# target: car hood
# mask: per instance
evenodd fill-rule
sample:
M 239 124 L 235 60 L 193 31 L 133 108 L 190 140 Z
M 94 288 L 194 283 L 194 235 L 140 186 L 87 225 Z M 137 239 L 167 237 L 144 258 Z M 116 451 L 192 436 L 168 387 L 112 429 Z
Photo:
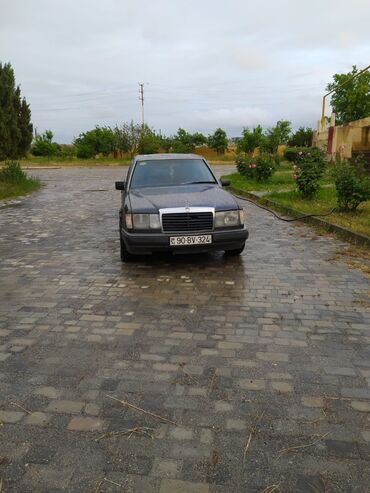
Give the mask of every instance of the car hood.
M 217 210 L 227 210 L 239 208 L 238 204 L 232 195 L 217 185 L 201 184 L 193 184 L 193 185 L 166 187 L 155 187 L 135 189 L 129 190 L 129 197 L 132 212 L 145 213 L 153 213 L 163 208 L 188 207 L 213 207 Z

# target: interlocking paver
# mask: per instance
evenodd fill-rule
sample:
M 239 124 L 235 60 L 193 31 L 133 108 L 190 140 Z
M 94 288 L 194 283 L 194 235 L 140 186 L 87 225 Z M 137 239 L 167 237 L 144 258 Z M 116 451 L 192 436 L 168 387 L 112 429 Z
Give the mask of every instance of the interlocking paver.
M 48 405 L 45 410 L 48 412 L 64 413 L 69 414 L 79 413 L 82 409 L 84 407 L 84 403 L 83 402 L 79 402 L 66 400 L 55 400 L 51 402 Z
M 155 459 L 153 465 L 152 469 L 151 474 L 162 478 L 175 478 L 179 476 L 181 472 L 182 462 L 178 460 Z
M 68 425 L 68 430 L 79 431 L 101 431 L 103 427 L 104 423 L 100 419 L 88 417 L 75 417 L 71 419 Z
M 181 427 L 175 427 L 170 431 L 170 435 L 177 440 L 189 440 L 193 438 L 193 434 L 192 430 Z
M 20 412 L 16 411 L 4 411 L 0 410 L 0 422 L 7 423 L 15 423 L 21 420 L 25 414 L 25 413 Z
M 194 483 L 186 481 L 175 480 L 169 479 L 164 479 L 161 484 L 160 493 L 209 493 L 209 486 L 206 484 L 198 483 Z
M 368 302 L 369 280 L 360 272 L 332 259 L 337 249 L 345 249 L 348 245 L 328 237 L 318 237 L 308 226 L 281 222 L 249 203 L 244 203 L 251 234 L 241 258 L 225 258 L 222 254 L 148 257 L 124 266 L 119 260 L 118 225 L 119 194 L 113 190 L 113 182 L 123 176 L 126 168 L 73 168 L 37 171 L 46 184 L 39 192 L 19 199 L 19 203 L 0 208 L 0 427 L 1 475 L 4 491 L 73 491 L 80 492 L 124 490 L 133 493 L 223 493 L 260 492 L 275 484 L 288 493 L 324 489 L 322 479 L 324 470 L 327 491 L 366 492 L 370 483 L 370 437 L 368 417 L 370 412 L 370 312 Z M 283 448 L 304 446 L 294 452 L 279 454 Z M 245 447 L 252 435 L 246 455 Z
M 358 411 L 363 412 L 370 413 L 370 402 L 358 401 L 352 401 L 351 404 L 352 408 Z
M 49 421 L 50 417 L 51 416 L 45 413 L 36 411 L 28 415 L 25 419 L 25 423 L 30 425 L 41 426 L 45 426 Z
M 41 395 L 51 399 L 57 399 L 61 394 L 62 393 L 60 389 L 57 389 L 53 387 L 39 387 L 41 388 L 37 388 L 34 393 L 38 395 Z
M 274 390 L 284 393 L 288 392 L 292 392 L 294 388 L 292 384 L 287 382 L 280 382 L 274 381 L 270 383 L 272 384 L 271 385 Z

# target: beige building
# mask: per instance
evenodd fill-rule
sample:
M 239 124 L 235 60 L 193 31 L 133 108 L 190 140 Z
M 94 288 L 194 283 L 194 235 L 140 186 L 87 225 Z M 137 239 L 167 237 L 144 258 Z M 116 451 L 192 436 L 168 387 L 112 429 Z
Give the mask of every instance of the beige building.
M 318 126 L 313 139 L 313 145 L 317 146 L 324 150 L 330 155 L 333 160 L 335 157 L 352 158 L 359 154 L 364 154 L 369 160 L 370 152 L 370 117 L 365 118 L 338 126 L 335 125 L 335 114 L 333 113 L 331 117 L 329 125 L 322 126 L 321 121 L 318 122 Z
M 335 125 L 335 115 L 333 112 L 329 124 L 322 125 L 320 119 L 317 126 L 317 130 L 314 134 L 313 145 L 319 147 L 327 152 L 334 160 L 337 155 L 346 158 L 356 157 L 359 153 L 370 157 L 370 116 L 359 120 L 341 125 Z

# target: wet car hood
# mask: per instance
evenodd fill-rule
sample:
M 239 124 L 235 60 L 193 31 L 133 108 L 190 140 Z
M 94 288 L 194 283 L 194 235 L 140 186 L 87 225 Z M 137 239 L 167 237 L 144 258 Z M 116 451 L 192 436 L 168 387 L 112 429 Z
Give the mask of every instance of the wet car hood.
M 239 207 L 234 197 L 217 185 L 203 184 L 194 184 L 193 185 L 166 187 L 159 187 L 132 189 L 128 193 L 132 212 L 147 213 L 153 213 L 158 211 L 159 209 L 177 207 L 214 207 L 216 211 L 227 210 L 239 208 Z

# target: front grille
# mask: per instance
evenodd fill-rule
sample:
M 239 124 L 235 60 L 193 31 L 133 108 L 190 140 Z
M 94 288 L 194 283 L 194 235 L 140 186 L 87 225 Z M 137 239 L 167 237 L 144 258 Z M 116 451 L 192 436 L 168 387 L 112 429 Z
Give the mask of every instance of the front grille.
M 162 214 L 162 226 L 164 232 L 189 232 L 208 231 L 212 231 L 213 227 L 213 212 L 188 212 L 186 213 L 166 213 Z

